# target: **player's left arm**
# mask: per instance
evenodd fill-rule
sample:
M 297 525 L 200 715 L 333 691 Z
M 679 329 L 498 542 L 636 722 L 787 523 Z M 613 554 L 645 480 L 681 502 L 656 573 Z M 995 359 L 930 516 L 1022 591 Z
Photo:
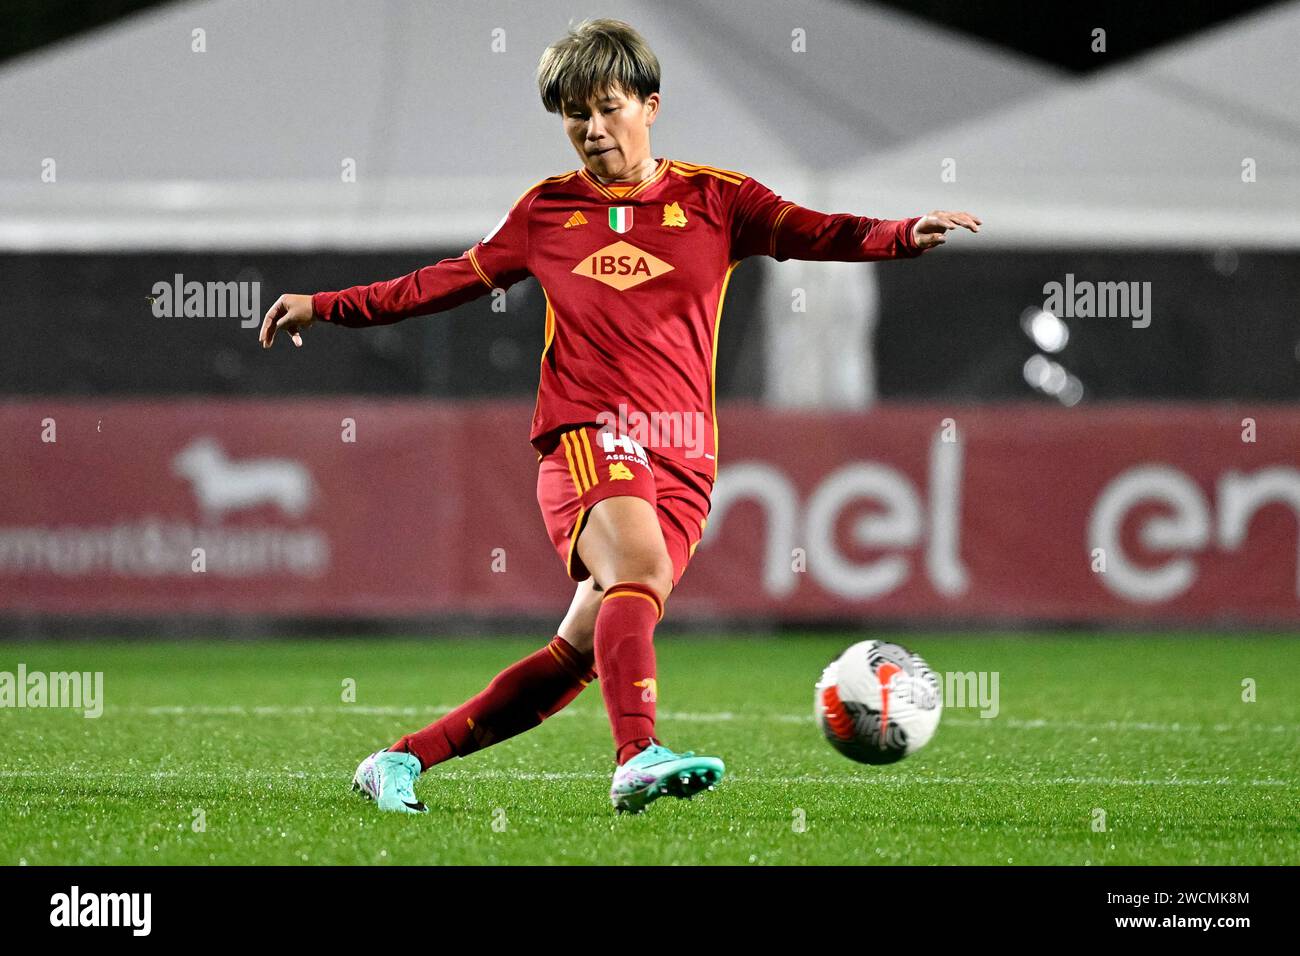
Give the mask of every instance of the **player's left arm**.
M 944 243 L 948 231 L 962 227 L 978 233 L 982 220 L 966 212 L 936 210 L 924 216 L 895 220 L 819 212 L 786 200 L 752 178 L 747 178 L 737 187 L 732 214 L 732 255 L 736 260 L 754 255 L 766 255 L 780 260 L 793 259 L 817 261 L 868 261 L 919 256 L 925 250 Z

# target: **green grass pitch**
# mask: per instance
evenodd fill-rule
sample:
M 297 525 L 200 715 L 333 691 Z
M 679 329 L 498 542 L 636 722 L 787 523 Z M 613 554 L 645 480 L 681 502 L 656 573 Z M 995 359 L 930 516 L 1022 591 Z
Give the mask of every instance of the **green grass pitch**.
M 658 640 L 661 733 L 668 746 L 723 756 L 729 773 L 722 786 L 691 801 L 659 800 L 642 816 L 616 816 L 607 802 L 613 750 L 597 684 L 592 685 L 565 711 L 525 735 L 425 774 L 416 790 L 432 810 L 421 817 L 383 815 L 347 787 L 358 759 L 474 694 L 501 667 L 544 644 L 545 636 L 492 640 L 350 640 L 226 643 L 0 643 L 0 671 L 104 671 L 106 705 L 100 719 L 54 709 L 0 709 L 0 865 L 85 864 L 1240 864 L 1300 862 L 1300 645 L 1293 635 L 912 635 L 898 637 L 940 672 L 988 671 L 999 674 L 999 714 L 982 719 L 976 706 L 946 709 L 936 737 L 924 751 L 886 768 L 865 767 L 841 758 L 821 739 L 811 719 L 812 687 L 823 665 L 859 635 Z M 356 681 L 356 703 L 341 700 L 347 679 Z M 1242 701 L 1246 678 L 1256 681 L 1256 701 Z

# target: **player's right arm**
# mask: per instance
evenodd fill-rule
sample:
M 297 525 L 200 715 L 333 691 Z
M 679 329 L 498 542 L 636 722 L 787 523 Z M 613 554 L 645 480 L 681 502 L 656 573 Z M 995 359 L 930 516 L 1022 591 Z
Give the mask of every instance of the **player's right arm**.
M 408 318 L 447 310 L 480 297 L 497 288 L 504 289 L 530 275 L 527 265 L 527 215 L 534 189 L 522 195 L 489 235 L 458 257 L 449 258 L 397 278 L 331 292 L 318 292 L 312 295 L 290 294 L 281 295 L 266 313 L 259 337 L 263 348 L 270 348 L 279 329 L 285 331 L 298 346 L 302 346 L 301 332 L 317 320 L 350 327 L 360 327 L 390 324 Z

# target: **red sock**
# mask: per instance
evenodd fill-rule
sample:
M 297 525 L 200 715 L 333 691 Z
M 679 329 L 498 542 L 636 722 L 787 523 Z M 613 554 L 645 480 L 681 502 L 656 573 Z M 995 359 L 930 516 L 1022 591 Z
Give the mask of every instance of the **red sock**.
M 534 727 L 572 701 L 596 675 L 592 668 L 592 657 L 579 652 L 557 635 L 548 645 L 500 672 L 483 691 L 443 717 L 421 730 L 403 737 L 390 747 L 391 751 L 408 752 L 419 758 L 423 770 L 456 756 L 463 757 Z
M 595 628 L 595 654 L 597 669 L 601 675 L 601 687 L 616 746 L 616 761 L 620 765 L 655 741 L 655 714 L 657 694 L 656 667 L 653 637 L 655 625 L 662 615 L 663 605 L 656 593 L 648 587 L 634 582 L 619 582 L 607 588 L 598 613 Z

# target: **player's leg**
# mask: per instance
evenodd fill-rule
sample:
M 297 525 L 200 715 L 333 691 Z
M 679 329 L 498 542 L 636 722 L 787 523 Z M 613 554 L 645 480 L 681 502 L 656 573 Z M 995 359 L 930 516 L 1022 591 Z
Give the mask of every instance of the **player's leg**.
M 661 483 L 645 449 L 630 438 L 610 435 L 595 426 L 573 428 L 556 436 L 553 447 L 539 458 L 538 498 L 551 542 L 573 581 L 594 580 L 599 603 L 594 616 L 594 654 L 619 759 L 610 798 L 619 810 L 639 810 L 659 795 L 687 796 L 720 780 L 723 769 L 721 760 L 676 754 L 655 741 L 654 708 L 658 693 L 652 633 L 666 597 L 684 568 L 708 511 L 708 488 L 684 485 L 677 470 L 665 464 Z M 685 518 L 677 513 L 680 501 L 693 508 Z M 612 682 L 604 672 L 605 666 L 615 671 Z M 586 606 L 575 618 L 592 613 Z
M 589 582 L 579 585 L 568 614 L 559 632 L 548 644 L 498 673 L 484 690 L 422 730 L 402 737 L 388 750 L 415 754 L 423 771 L 454 756 L 463 757 L 532 728 L 570 703 L 595 676 L 591 648 L 599 598 Z
M 615 742 L 616 762 L 620 765 L 655 742 L 655 707 L 657 699 L 657 676 L 653 635 L 672 584 L 672 568 L 654 504 L 640 497 L 614 496 L 594 503 L 576 543 L 577 555 L 604 592 L 594 631 L 596 668 L 604 676 L 601 687 Z
M 654 628 L 663 611 L 663 603 L 689 558 L 689 548 L 677 540 L 678 524 L 672 515 L 644 499 L 621 495 L 604 499 L 593 505 L 586 525 L 577 540 L 578 555 L 605 592 L 596 621 L 595 650 L 602 690 L 616 744 L 618 766 L 611 785 L 611 801 L 617 810 L 639 812 L 659 796 L 689 797 L 720 782 L 725 769 L 721 759 L 689 753 L 679 754 L 662 745 L 655 736 L 655 714 L 658 690 L 653 638 Z M 681 556 L 675 561 L 665 540 L 664 528 L 674 531 L 674 550 Z
M 595 579 L 590 577 L 579 583 L 569 609 L 557 630 L 557 634 L 561 637 L 576 651 L 594 662 L 594 635 L 596 619 L 599 611 L 603 594 L 596 589 Z
M 594 628 L 601 597 L 591 579 L 578 585 L 573 601 L 556 637 L 544 647 L 504 669 L 481 692 L 424 729 L 404 736 L 387 749 L 365 758 L 354 776 L 354 788 L 377 800 L 382 809 L 421 812 L 425 807 L 413 796 L 413 782 L 421 772 L 454 756 L 462 757 L 531 729 L 570 703 L 592 679 Z

